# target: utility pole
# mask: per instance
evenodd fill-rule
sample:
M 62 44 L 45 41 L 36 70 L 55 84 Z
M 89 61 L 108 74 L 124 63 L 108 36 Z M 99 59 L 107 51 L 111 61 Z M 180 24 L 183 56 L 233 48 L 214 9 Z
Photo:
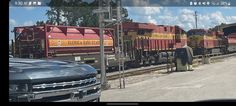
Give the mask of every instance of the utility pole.
M 101 68 L 100 66 L 101 72 L 101 84 L 102 88 L 105 88 L 106 84 L 106 73 L 105 66 L 104 51 L 104 42 L 103 33 L 103 29 L 104 23 L 102 22 L 104 19 L 104 14 L 101 12 L 99 15 L 99 28 L 100 42 L 100 58 Z M 102 0 L 99 0 L 99 8 L 101 11 L 102 7 Z
M 118 42 L 119 60 L 119 72 L 121 72 L 121 67 L 122 69 L 124 74 L 124 64 L 123 55 L 124 57 L 123 50 L 123 42 L 122 29 L 122 25 L 121 10 L 121 0 L 116 0 L 117 6 L 117 19 L 112 19 L 112 10 L 110 4 L 111 0 L 98 0 L 99 2 L 99 9 L 93 10 L 93 13 L 98 13 L 99 15 L 99 25 L 100 43 L 100 53 L 101 71 L 101 79 L 102 89 L 107 89 L 109 86 L 107 82 L 106 75 L 105 64 L 104 47 L 103 28 L 108 25 L 116 23 L 117 25 L 117 38 Z M 109 13 L 109 19 L 104 19 L 104 13 Z M 124 80 L 124 75 L 123 76 L 122 74 L 123 80 L 123 88 L 125 87 Z M 121 83 L 121 77 L 120 78 L 120 85 Z M 105 26 L 105 23 L 109 23 L 107 24 Z M 104 5 L 104 2 L 106 4 Z M 121 74 L 119 75 L 121 76 Z
M 118 48 L 118 54 L 119 58 L 118 56 L 119 68 L 119 76 L 120 88 L 125 88 L 124 67 L 125 67 L 124 64 L 124 55 L 123 42 L 124 44 L 123 39 L 123 33 L 122 35 L 123 31 L 122 23 L 121 8 L 121 0 L 116 0 L 117 6 L 117 38 L 118 46 L 117 44 Z
M 10 55 L 15 56 L 15 43 L 12 38 L 11 43 L 11 48 L 12 46 L 11 51 L 12 54 Z
M 196 10 L 194 16 L 195 16 L 195 20 L 196 30 L 197 28 L 197 12 Z
M 108 85 L 106 77 L 105 61 L 104 46 L 104 38 L 103 34 L 104 22 L 103 23 L 104 19 L 104 11 L 102 11 L 103 9 L 103 0 L 99 0 L 99 8 L 97 12 L 98 14 L 99 12 L 99 27 L 100 43 L 100 62 L 101 68 L 100 66 L 101 74 L 101 78 L 100 76 L 101 80 L 101 85 L 102 89 L 107 89 L 108 87 Z

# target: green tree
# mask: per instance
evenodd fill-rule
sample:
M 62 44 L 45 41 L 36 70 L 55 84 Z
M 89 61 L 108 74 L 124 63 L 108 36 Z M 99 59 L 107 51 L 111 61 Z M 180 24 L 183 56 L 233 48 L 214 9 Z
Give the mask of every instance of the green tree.
M 98 0 L 94 0 L 94 1 L 89 3 L 81 0 L 51 0 L 49 4 L 50 8 L 50 10 L 47 10 L 46 16 L 47 14 L 48 18 L 48 19 L 46 23 L 54 24 L 58 25 L 62 24 L 63 25 L 78 26 L 76 25 L 82 26 L 93 27 L 97 27 L 98 25 L 98 15 L 93 13 L 92 11 L 95 9 L 98 9 Z M 131 21 L 133 20 L 126 18 L 128 17 L 128 13 L 127 9 L 123 8 L 122 7 L 122 11 L 124 15 L 123 18 L 124 21 Z M 111 2 L 111 6 L 115 7 L 115 1 Z M 106 19 L 108 15 L 109 14 L 105 14 Z
M 64 12 L 64 7 L 63 5 L 64 1 L 67 1 L 65 0 L 51 0 L 48 5 L 49 5 L 50 9 L 51 10 L 47 10 L 46 14 L 48 18 L 47 23 L 50 23 L 55 25 L 59 25 L 63 23 L 62 20 L 63 17 L 62 16 L 63 10 Z
M 197 48 L 200 47 L 200 44 L 203 39 L 202 40 L 203 36 L 199 35 L 193 35 L 188 37 L 189 38 L 188 43 L 189 46 L 193 48 Z
M 130 18 L 128 18 L 128 10 L 126 8 L 122 8 L 122 12 L 123 16 L 122 15 L 123 19 L 123 22 L 132 22 L 134 21 Z
M 43 21 L 36 21 L 36 25 L 38 26 L 43 25 L 46 23 Z

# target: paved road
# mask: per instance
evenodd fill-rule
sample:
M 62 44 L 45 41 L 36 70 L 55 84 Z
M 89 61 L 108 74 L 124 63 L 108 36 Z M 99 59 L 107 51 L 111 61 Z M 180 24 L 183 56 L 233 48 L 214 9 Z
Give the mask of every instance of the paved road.
M 207 65 L 203 65 L 198 67 L 193 71 L 183 72 L 178 72 L 172 73 L 168 75 L 145 80 L 141 82 L 136 83 L 127 85 L 125 89 L 113 89 L 102 91 L 101 101 L 113 102 L 111 101 L 125 101 L 129 102 L 148 101 L 197 101 L 205 100 L 220 99 L 232 99 L 232 98 L 236 99 L 236 57 L 233 58 L 227 59 L 226 58 L 224 62 L 220 62 Z

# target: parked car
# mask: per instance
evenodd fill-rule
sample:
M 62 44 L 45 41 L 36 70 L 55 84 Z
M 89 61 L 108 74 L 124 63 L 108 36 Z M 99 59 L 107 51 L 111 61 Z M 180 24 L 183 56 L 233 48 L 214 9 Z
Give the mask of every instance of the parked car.
M 61 61 L 51 60 L 27 59 L 13 58 L 9 58 L 9 102 L 36 102 L 67 101 L 80 101 L 84 102 L 91 101 L 99 101 L 101 84 L 96 77 L 97 73 L 96 69 L 86 64 L 79 64 L 72 62 Z

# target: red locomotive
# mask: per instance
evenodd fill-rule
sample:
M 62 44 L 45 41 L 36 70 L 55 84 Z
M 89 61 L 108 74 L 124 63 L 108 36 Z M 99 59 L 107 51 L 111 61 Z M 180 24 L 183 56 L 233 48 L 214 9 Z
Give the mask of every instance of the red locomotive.
M 77 61 L 89 64 L 97 68 L 99 68 L 100 61 L 99 56 L 99 45 L 100 47 L 99 38 L 99 28 L 85 27 L 65 26 L 45 25 L 40 26 L 30 26 L 16 27 L 14 28 L 15 36 L 15 49 L 14 54 L 16 57 L 29 58 L 48 58 Z M 156 25 L 148 23 L 135 23 L 123 23 L 124 44 L 125 64 L 130 66 L 130 63 L 138 63 L 134 65 L 145 64 L 155 64 L 159 63 L 164 62 L 169 53 L 177 48 L 183 47 L 187 42 L 187 37 L 185 31 L 178 26 L 174 26 Z M 107 67 L 116 67 L 118 62 L 116 57 L 115 46 L 117 44 L 117 40 L 114 34 L 115 30 L 106 28 L 104 31 L 105 58 Z
M 194 52 L 194 55 L 213 54 L 225 54 L 231 52 L 235 52 L 236 50 L 236 33 L 235 28 L 236 28 L 233 24 L 233 26 L 221 28 L 224 30 L 220 30 L 216 28 L 211 29 L 207 30 L 203 29 L 192 29 L 187 32 L 188 38 L 188 45 L 193 48 Z
M 236 52 L 236 23 L 232 24 L 230 24 L 223 29 L 223 30 L 225 34 L 224 33 L 225 37 L 224 35 L 225 40 L 225 44 L 226 50 L 227 53 Z
M 222 42 L 223 44 L 222 36 L 223 38 L 223 33 L 216 31 L 201 29 L 192 29 L 187 32 L 188 38 L 188 45 L 193 48 L 194 52 L 195 55 L 199 55 L 205 53 L 209 54 L 212 53 L 220 53 Z
M 227 47 L 227 51 L 230 52 L 235 52 L 236 50 L 236 33 L 232 33 L 227 36 L 227 41 L 226 41 L 228 46 Z
M 152 64 L 156 64 L 164 62 L 167 56 L 171 55 L 171 53 L 170 52 L 187 44 L 187 37 L 185 31 L 178 26 L 174 26 L 156 25 L 149 23 L 137 23 L 132 22 L 128 23 L 123 23 L 124 35 L 124 53 L 127 58 L 129 58 L 131 63 L 145 64 L 147 65 Z
M 99 50 L 100 44 L 99 30 L 98 28 L 86 27 L 64 26 L 46 25 L 42 25 L 44 26 L 30 26 L 16 27 L 14 28 L 15 36 L 15 53 L 14 53 L 16 57 L 27 58 L 49 58 L 67 60 L 80 61 L 78 62 L 87 63 L 92 65 L 95 67 L 99 67 L 99 56 L 100 48 Z M 108 55 L 112 55 L 114 54 L 112 33 L 112 29 L 104 29 L 104 46 L 105 54 Z

